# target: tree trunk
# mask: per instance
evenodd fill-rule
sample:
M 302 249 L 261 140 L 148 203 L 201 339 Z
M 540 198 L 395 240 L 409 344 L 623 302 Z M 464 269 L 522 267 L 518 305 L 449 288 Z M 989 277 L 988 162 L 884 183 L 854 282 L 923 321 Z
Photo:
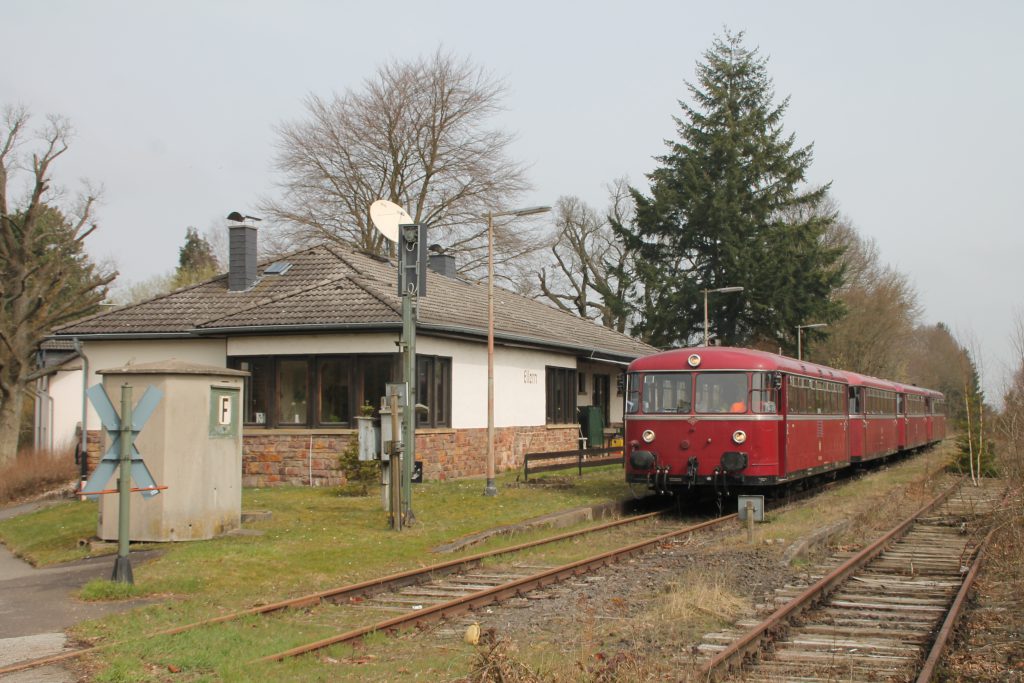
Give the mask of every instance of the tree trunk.
M 967 421 L 968 452 L 969 458 L 970 473 L 972 484 L 977 484 L 974 470 L 973 437 L 971 419 L 971 411 L 968 394 L 965 390 L 965 396 L 964 396 Z
M 20 430 L 22 401 L 24 393 L 20 386 L 14 385 L 10 389 L 6 400 L 0 404 L 0 469 L 13 462 L 16 457 Z

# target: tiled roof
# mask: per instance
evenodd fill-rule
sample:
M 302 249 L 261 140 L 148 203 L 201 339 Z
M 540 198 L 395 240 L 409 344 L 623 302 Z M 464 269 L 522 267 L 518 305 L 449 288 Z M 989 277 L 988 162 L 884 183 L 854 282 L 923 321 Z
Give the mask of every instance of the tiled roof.
M 252 288 L 243 292 L 228 292 L 226 275 L 134 305 L 104 312 L 56 330 L 56 338 L 101 336 L 146 337 L 161 335 L 197 336 L 220 333 L 256 333 L 308 329 L 397 329 L 401 324 L 401 301 L 397 294 L 395 265 L 385 260 L 339 247 L 320 245 L 281 258 L 293 265 L 284 275 L 263 275 Z M 515 293 L 495 287 L 495 338 L 570 349 L 575 352 L 630 359 L 656 352 L 654 348 L 629 337 Z M 421 335 L 431 330 L 486 338 L 487 320 L 487 286 L 428 272 L 426 296 L 419 299 L 419 328 Z

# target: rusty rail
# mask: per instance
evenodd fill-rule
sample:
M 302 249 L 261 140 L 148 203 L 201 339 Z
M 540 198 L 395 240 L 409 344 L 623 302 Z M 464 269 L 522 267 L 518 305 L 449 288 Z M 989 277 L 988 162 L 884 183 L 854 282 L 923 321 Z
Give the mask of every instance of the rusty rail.
M 704 680 L 717 680 L 721 674 L 741 665 L 745 659 L 761 650 L 763 642 L 782 632 L 787 622 L 831 593 L 855 571 L 875 558 L 893 541 L 904 535 L 919 517 L 927 513 L 942 503 L 960 487 L 962 480 L 937 496 L 883 536 L 825 576 L 738 639 L 702 667 L 700 676 Z
M 482 590 L 439 604 L 408 612 L 386 620 L 255 660 L 256 663 L 279 661 L 357 639 L 371 633 L 436 621 L 446 617 L 457 616 L 471 610 L 510 598 L 596 569 L 636 554 L 672 538 L 722 524 L 738 517 L 735 513 L 667 533 L 614 550 L 606 552 L 494 587 Z
M 301 608 L 318 604 L 325 600 L 338 600 L 413 584 L 428 576 L 456 572 L 479 564 L 482 560 L 617 527 L 638 522 L 664 514 L 664 510 L 615 520 L 581 530 L 566 532 L 549 537 L 414 569 L 255 607 L 240 611 L 147 634 L 138 639 L 174 635 L 199 628 L 228 622 L 248 616 L 262 615 L 289 608 Z M 69 661 L 85 655 L 120 645 L 127 641 L 118 641 L 17 663 L 0 668 L 0 676 L 52 664 Z
M 933 678 L 944 653 L 947 644 L 965 608 L 968 596 L 982 565 L 986 548 L 995 531 L 993 528 L 986 536 L 978 548 L 974 561 L 959 590 L 930 650 L 927 658 L 916 680 L 917 683 L 929 683 Z

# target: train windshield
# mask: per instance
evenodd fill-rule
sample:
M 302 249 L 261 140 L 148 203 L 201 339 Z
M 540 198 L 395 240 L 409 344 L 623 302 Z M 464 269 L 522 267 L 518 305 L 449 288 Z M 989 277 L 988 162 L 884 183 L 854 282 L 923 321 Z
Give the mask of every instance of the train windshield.
M 746 373 L 736 372 L 719 372 L 717 373 L 701 373 L 696 376 L 696 413 L 747 413 L 748 382 Z
M 636 374 L 631 375 L 627 400 L 627 413 L 636 414 L 638 405 L 644 414 L 689 413 L 691 409 L 692 385 L 692 373 L 686 372 L 645 373 L 642 377 L 642 388 Z

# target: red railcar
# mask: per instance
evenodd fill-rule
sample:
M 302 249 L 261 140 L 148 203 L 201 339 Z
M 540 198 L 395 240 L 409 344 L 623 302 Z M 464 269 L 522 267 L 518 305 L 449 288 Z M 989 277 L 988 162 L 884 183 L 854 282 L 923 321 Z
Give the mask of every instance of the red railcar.
M 896 452 L 909 437 L 916 441 L 919 422 L 926 440 L 934 437 L 936 422 L 929 409 L 942 395 L 764 352 L 726 347 L 705 347 L 670 351 L 638 359 L 628 368 L 625 416 L 626 481 L 646 484 L 655 491 L 670 492 L 695 487 L 772 486 L 846 467 L 854 460 L 867 460 Z M 900 416 L 899 399 L 916 411 L 918 398 L 927 411 Z
M 896 453 L 900 450 L 899 439 L 898 402 L 899 390 L 898 385 L 888 381 L 854 373 L 846 373 L 849 380 L 849 427 L 851 446 L 851 462 L 867 461 Z

